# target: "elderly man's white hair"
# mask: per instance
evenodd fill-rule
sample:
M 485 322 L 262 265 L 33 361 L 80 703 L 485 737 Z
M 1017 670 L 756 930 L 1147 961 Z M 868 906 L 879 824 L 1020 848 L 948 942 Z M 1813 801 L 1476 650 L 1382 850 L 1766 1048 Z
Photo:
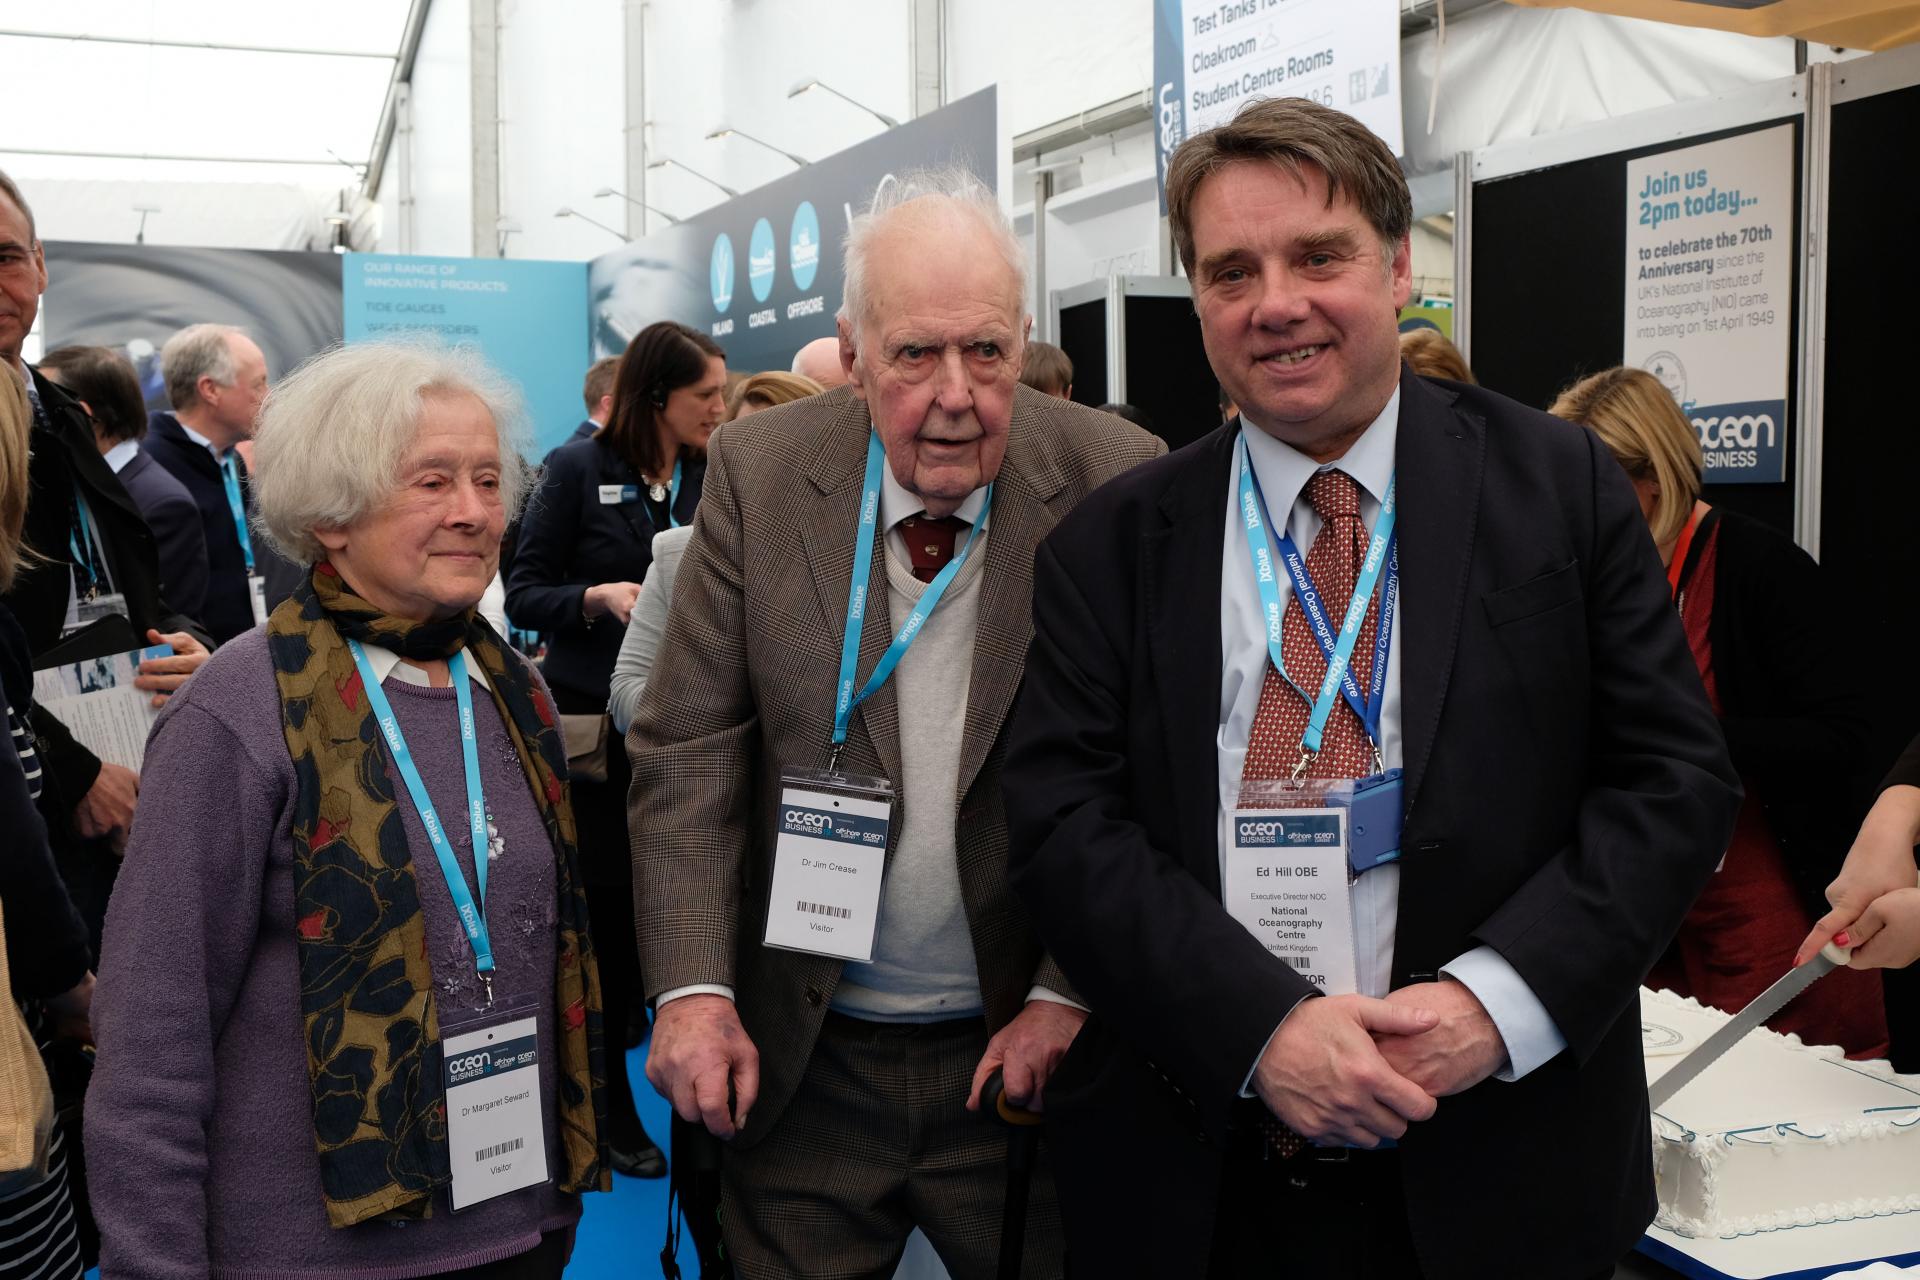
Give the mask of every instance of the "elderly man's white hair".
M 527 415 L 516 387 L 468 348 L 448 349 L 422 342 L 388 341 L 339 346 L 310 359 L 271 390 L 255 434 L 252 489 L 257 509 L 255 524 L 282 553 L 299 564 L 315 563 L 326 554 L 314 530 L 349 527 L 373 512 L 396 491 L 401 463 L 416 436 L 425 396 L 470 394 L 482 402 L 496 425 L 502 464 L 501 493 L 509 520 L 516 514 L 529 485 Z
M 867 210 L 853 218 L 845 238 L 843 252 L 843 302 L 838 317 L 848 323 L 857 337 L 870 311 L 870 287 L 867 275 L 869 250 L 877 232 L 900 208 L 924 200 L 942 202 L 957 212 L 978 219 L 1004 257 L 1013 276 L 1024 319 L 1027 274 L 1026 257 L 1021 241 L 994 193 L 974 173 L 957 166 L 915 170 L 897 177 L 890 175 L 876 191 Z
M 243 330 L 233 325 L 201 323 L 182 329 L 167 340 L 160 353 L 162 371 L 169 401 L 176 410 L 190 408 L 199 401 L 198 382 L 201 377 L 210 377 L 218 386 L 231 386 L 237 379 L 237 366 L 231 348 L 230 337 L 244 334 Z

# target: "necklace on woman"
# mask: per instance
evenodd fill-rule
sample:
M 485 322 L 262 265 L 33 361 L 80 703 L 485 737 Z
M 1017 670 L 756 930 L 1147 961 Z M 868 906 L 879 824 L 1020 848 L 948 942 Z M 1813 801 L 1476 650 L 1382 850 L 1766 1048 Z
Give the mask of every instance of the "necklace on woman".
M 669 494 L 669 485 L 665 483 L 657 483 L 649 481 L 648 486 L 648 493 L 651 500 L 655 502 L 664 502 Z

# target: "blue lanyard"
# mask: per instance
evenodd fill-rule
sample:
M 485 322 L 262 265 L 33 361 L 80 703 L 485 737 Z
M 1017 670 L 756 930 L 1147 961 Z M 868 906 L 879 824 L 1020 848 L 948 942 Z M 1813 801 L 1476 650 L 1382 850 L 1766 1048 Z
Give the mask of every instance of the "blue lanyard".
M 988 485 L 981 513 L 955 557 L 930 582 L 862 688 L 854 692 L 859 647 L 868 600 L 868 586 L 880 506 L 884 450 L 876 433 L 869 440 L 865 480 L 848 603 L 832 738 L 835 759 L 846 739 L 852 710 L 884 685 L 965 563 L 974 540 L 986 526 L 991 511 L 993 485 Z
M 486 892 L 488 845 L 487 818 L 478 758 L 477 735 L 464 650 L 449 659 L 449 674 L 455 688 L 459 715 L 478 903 L 469 888 L 389 703 L 359 641 L 349 638 L 348 645 L 371 707 L 433 847 L 457 913 L 475 957 L 476 968 L 491 1004 L 494 961 L 483 908 Z
M 682 459 L 676 458 L 669 491 L 668 506 L 669 528 L 682 527 L 676 513 L 678 497 L 681 491 L 682 475 Z
M 89 508 L 83 493 L 76 485 L 74 492 L 77 528 L 69 531 L 69 546 L 75 564 L 85 570 L 89 589 L 97 589 L 101 581 L 101 567 L 95 562 L 94 551 L 97 544 L 94 534 Z
M 1301 744 L 1308 756 L 1319 751 L 1336 696 L 1343 697 L 1360 720 L 1378 751 L 1393 620 L 1398 597 L 1396 480 L 1391 479 L 1337 637 L 1333 631 L 1323 601 L 1292 538 L 1282 531 L 1276 539 L 1280 558 L 1327 665 Z M 1269 518 L 1243 435 L 1239 441 L 1240 501 L 1254 575 L 1266 617 L 1269 655 L 1279 673 L 1286 678 L 1282 643 L 1283 614 L 1267 536 Z M 1376 630 L 1369 692 L 1363 695 L 1351 671 L 1351 660 L 1370 600 L 1384 567 L 1386 578 Z
M 239 543 L 245 559 L 248 574 L 254 573 L 255 564 L 246 515 L 244 501 L 240 487 L 233 455 L 229 453 L 220 457 L 219 464 Z

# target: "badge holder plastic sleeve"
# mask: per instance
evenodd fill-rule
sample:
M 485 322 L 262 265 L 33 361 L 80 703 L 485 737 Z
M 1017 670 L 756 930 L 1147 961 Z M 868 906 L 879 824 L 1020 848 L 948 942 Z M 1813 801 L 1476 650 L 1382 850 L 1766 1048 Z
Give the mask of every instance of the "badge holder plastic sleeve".
M 534 1026 L 533 1036 L 537 1054 L 540 1005 L 536 998 L 525 997 L 512 1002 L 502 1002 L 483 1010 L 463 1010 L 447 1017 L 444 1003 L 437 1005 L 443 1012 L 440 1026 L 442 1050 L 441 1083 L 448 1110 L 447 1135 L 450 1163 L 470 1154 L 454 1147 L 455 1119 L 451 1077 L 461 1058 L 484 1051 L 514 1023 L 531 1020 Z M 547 1157 L 547 1113 L 549 1098 L 539 1095 L 539 1156 L 546 1169 L 546 1177 L 464 1204 L 455 1204 L 452 1184 L 447 1187 L 447 1206 L 451 1213 L 463 1214 L 504 1195 L 554 1183 L 554 1171 Z M 532 1069 L 531 1086 L 538 1091 L 540 1063 L 537 1059 L 522 1069 Z M 475 1045 L 463 1045 L 457 1052 L 448 1050 L 448 1046 L 477 1035 L 484 1037 Z
M 873 938 L 879 937 L 879 914 L 884 898 L 884 860 L 891 842 L 895 795 L 894 785 L 887 778 L 847 772 L 836 767 L 818 768 L 791 766 L 782 769 L 779 813 L 786 808 L 786 795 L 795 790 L 822 794 L 831 804 L 848 799 L 885 806 L 887 835 L 880 849 L 882 888 L 875 896 Z M 780 831 L 777 817 L 771 841 L 768 886 L 763 899 L 762 945 L 772 949 L 812 955 L 827 955 L 855 964 L 872 962 L 871 949 L 865 959 L 776 941 L 772 938 L 773 923 L 787 895 L 781 887 L 778 871 Z

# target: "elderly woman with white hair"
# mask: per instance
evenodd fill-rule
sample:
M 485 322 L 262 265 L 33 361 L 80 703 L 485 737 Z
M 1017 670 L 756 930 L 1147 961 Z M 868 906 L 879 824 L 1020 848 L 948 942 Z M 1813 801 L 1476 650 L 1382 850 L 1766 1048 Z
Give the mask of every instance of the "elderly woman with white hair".
M 556 717 L 543 682 L 473 610 L 495 572 L 503 527 L 526 487 L 522 413 L 510 389 L 471 355 L 412 346 L 364 344 L 314 358 L 272 392 L 257 435 L 260 529 L 310 575 L 264 624 L 226 644 L 159 716 L 132 842 L 109 915 L 94 1022 L 100 1059 L 86 1114 L 89 1163 L 106 1273 L 118 1276 L 554 1277 L 565 1267 L 583 1191 L 606 1188 L 601 1010 Z

